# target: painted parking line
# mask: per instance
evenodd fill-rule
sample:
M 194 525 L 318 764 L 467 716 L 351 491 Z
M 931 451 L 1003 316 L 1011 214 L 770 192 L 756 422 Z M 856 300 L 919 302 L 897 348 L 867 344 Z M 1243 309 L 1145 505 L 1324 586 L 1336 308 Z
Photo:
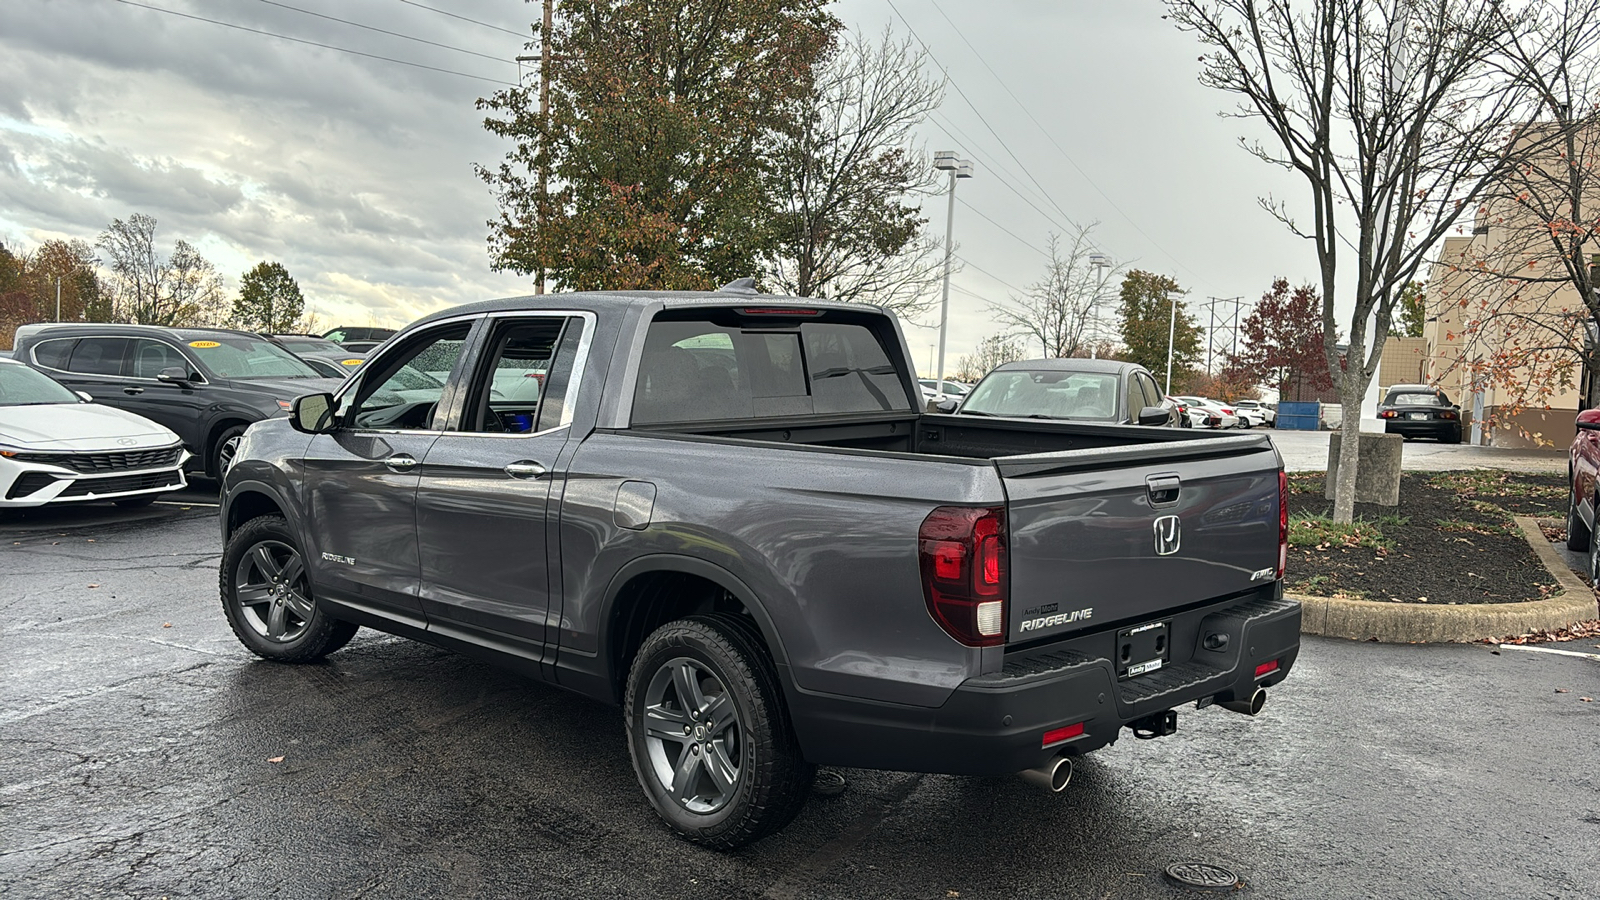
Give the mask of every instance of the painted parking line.
M 1499 644 L 1499 650 L 1522 650 L 1532 652 L 1538 652 L 1583 658 L 1600 661 L 1600 653 L 1589 653 L 1536 646 L 1505 644 Z

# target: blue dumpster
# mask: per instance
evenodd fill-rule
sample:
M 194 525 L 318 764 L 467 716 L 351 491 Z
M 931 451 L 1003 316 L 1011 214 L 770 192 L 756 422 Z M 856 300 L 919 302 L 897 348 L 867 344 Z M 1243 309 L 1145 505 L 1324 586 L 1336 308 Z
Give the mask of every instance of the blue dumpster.
M 1275 427 L 1279 429 L 1292 430 L 1318 430 L 1320 419 L 1320 402 L 1280 402 L 1277 407 Z

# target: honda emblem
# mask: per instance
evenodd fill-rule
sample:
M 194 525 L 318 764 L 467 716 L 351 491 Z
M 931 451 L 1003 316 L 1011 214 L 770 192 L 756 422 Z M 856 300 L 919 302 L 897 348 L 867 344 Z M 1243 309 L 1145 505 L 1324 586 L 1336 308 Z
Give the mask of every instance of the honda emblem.
M 1158 556 L 1172 555 L 1179 551 L 1181 540 L 1181 523 L 1177 515 L 1166 515 L 1156 519 L 1153 524 L 1155 551 Z

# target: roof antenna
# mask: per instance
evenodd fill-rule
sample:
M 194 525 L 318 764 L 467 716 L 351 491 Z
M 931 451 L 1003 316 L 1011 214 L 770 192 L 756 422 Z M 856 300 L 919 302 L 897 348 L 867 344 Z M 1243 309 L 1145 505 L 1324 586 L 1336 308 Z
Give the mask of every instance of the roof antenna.
M 719 289 L 719 293 L 742 293 L 755 294 L 759 292 L 756 289 L 756 283 L 754 277 L 741 277 L 724 285 Z

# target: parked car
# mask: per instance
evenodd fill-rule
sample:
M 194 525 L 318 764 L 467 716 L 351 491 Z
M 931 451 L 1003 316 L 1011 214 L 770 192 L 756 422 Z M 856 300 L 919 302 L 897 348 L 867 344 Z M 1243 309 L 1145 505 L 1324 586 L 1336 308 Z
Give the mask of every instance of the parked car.
M 1114 424 L 1178 426 L 1178 416 L 1163 403 L 1163 396 L 1149 372 L 1139 364 L 1110 360 L 1072 359 L 1036 359 L 1001 364 L 984 377 L 964 399 L 956 414 L 1051 419 L 1066 419 Z
M 149 419 L 91 401 L 44 374 L 14 359 L 0 359 L 0 509 L 109 499 L 120 506 L 146 506 L 162 494 L 186 487 L 182 467 L 188 456 L 176 434 Z
M 1235 404 L 1235 408 L 1258 411 L 1263 424 L 1270 426 L 1275 426 L 1276 418 L 1276 404 L 1267 401 L 1241 400 Z
M 1452 404 L 1441 389 L 1424 384 L 1402 384 L 1389 387 L 1378 409 L 1378 418 L 1384 422 L 1386 433 L 1401 435 L 1407 440 L 1419 437 L 1429 437 L 1445 443 L 1460 444 L 1462 437 L 1460 406 Z
M 1162 405 L 1173 411 L 1179 426 L 1185 428 L 1194 427 L 1194 421 L 1189 412 L 1188 405 L 1179 399 L 1171 396 L 1165 396 Z
M 254 422 L 286 414 L 295 396 L 336 388 L 341 381 L 324 378 L 288 351 L 257 334 L 223 329 L 198 329 L 135 325 L 74 323 L 24 325 L 17 330 L 16 357 L 74 390 L 84 391 L 100 403 L 148 418 L 178 434 L 194 465 L 213 478 L 224 471 L 246 429 Z
M 715 848 L 738 847 L 784 826 L 805 802 L 816 764 L 960 774 L 1017 773 L 1064 788 L 1074 756 L 1111 743 L 1128 726 L 1144 738 L 1172 734 L 1183 703 L 1253 713 L 1293 665 L 1299 644 L 1300 606 L 1282 595 L 1286 483 L 1280 458 L 1265 436 L 922 413 L 908 350 L 893 315 L 863 304 L 761 297 L 747 291 L 693 295 L 616 292 L 523 297 L 444 310 L 403 330 L 333 392 L 299 397 L 290 420 L 266 420 L 248 431 L 222 488 L 222 606 L 234 633 L 252 653 L 284 662 L 312 662 L 341 647 L 362 624 L 461 650 L 621 707 L 636 776 L 659 816 L 687 838 Z M 496 397 L 494 385 L 503 370 L 545 372 L 537 399 Z M 447 370 L 438 387 L 415 391 L 395 382 L 398 372 Z
M 369 352 L 397 332 L 393 329 L 374 327 L 361 327 L 345 326 L 332 329 L 321 336 L 340 345 L 346 350 L 358 352 Z
M 1586 570 L 1587 582 L 1600 588 L 1600 541 L 1595 535 L 1597 525 L 1596 518 L 1600 513 L 1600 408 L 1579 411 L 1575 419 L 1576 435 L 1569 446 L 1568 463 L 1569 500 L 1566 520 L 1567 548 L 1573 552 L 1587 553 Z
M 951 394 L 941 393 L 925 384 L 919 384 L 924 409 L 946 414 L 955 412 L 960 402 L 960 398 Z
M 944 389 L 943 393 L 958 400 L 970 392 L 972 386 L 947 379 L 943 382 Z M 918 381 L 925 388 L 934 392 L 938 392 L 939 380 L 935 378 L 923 378 Z
M 1240 420 L 1233 410 L 1219 402 L 1205 398 L 1189 396 L 1178 397 L 1188 405 L 1192 421 L 1198 426 L 1215 429 L 1229 429 L 1239 427 Z
M 340 345 L 321 337 L 310 335 L 277 334 L 264 336 L 294 354 L 324 377 L 343 379 L 350 376 L 365 360 L 365 353 L 348 350 Z
M 1268 420 L 1267 414 L 1256 400 L 1241 400 L 1232 402 L 1231 407 L 1235 415 L 1240 419 L 1241 427 L 1250 428 L 1267 424 Z

